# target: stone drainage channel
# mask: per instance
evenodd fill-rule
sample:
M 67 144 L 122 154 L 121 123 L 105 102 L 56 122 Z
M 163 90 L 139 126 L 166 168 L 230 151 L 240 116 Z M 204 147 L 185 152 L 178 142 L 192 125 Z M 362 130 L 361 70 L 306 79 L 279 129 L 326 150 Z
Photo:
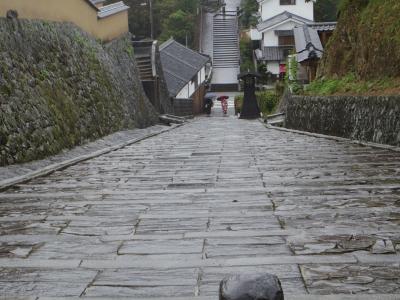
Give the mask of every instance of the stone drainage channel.
M 218 298 L 218 284 L 221 279 L 230 274 L 272 273 L 280 277 L 286 299 L 400 299 L 400 157 L 398 152 L 267 128 L 259 122 L 215 116 L 196 118 L 185 125 L 108 153 L 88 159 L 52 173 L 12 187 L 0 193 L 0 298 L 47 299 L 65 298 L 210 300 Z

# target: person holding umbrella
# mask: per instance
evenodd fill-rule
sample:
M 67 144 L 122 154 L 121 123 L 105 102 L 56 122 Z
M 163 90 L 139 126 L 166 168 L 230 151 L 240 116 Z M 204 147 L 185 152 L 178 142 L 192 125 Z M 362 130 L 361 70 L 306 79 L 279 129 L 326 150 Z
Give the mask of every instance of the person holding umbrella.
M 212 93 L 207 93 L 204 98 L 204 108 L 207 115 L 208 116 L 210 116 L 211 112 L 211 109 L 213 106 L 214 105 L 213 100 L 217 95 Z
M 221 105 L 223 113 L 226 117 L 227 114 L 228 108 L 228 103 L 227 99 L 229 99 L 229 96 L 220 96 L 216 99 L 221 102 Z

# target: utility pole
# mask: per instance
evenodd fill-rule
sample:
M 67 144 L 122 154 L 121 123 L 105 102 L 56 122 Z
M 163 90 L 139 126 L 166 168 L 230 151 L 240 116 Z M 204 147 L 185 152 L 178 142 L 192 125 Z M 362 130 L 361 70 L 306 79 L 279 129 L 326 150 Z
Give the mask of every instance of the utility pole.
M 149 0 L 149 7 L 150 23 L 151 35 L 151 39 L 154 40 L 154 27 L 153 10 L 153 0 Z

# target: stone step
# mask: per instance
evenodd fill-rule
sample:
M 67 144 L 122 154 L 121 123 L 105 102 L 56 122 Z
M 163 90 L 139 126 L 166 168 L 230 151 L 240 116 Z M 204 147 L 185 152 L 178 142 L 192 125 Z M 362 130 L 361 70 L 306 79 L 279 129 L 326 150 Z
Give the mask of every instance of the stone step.
M 231 55 L 227 57 L 226 56 L 214 57 L 213 61 L 238 61 L 239 57 L 240 59 L 239 55 Z

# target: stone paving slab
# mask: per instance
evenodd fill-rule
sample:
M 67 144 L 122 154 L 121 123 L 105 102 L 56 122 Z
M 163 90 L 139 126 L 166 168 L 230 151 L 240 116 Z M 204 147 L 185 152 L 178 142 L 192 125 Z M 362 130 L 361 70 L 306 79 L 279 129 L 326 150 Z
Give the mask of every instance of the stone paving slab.
M 290 294 L 285 295 L 285 299 L 292 300 L 400 300 L 400 295 L 390 295 L 386 294 L 380 295 L 376 294 L 372 295 L 347 295 L 343 294 L 337 295 L 308 295 Z M 151 298 L 135 298 L 135 300 L 217 300 L 217 297 L 200 297 L 173 297 Z M 15 300 L 73 300 L 82 299 L 77 297 L 42 297 L 38 298 L 36 297 L 8 298 L 10 297 L 4 298 L 0 297 L 0 299 Z M 130 297 L 117 297 L 119 298 L 111 297 L 83 297 L 83 299 L 102 300 L 129 299 L 133 299 Z
M 372 295 L 347 295 L 343 294 L 337 295 L 309 295 L 287 294 L 284 299 L 293 300 L 400 300 L 400 295 L 390 295 L 386 294 L 380 295 L 376 294 Z M 217 300 L 217 297 L 200 297 L 173 297 L 151 298 L 135 298 L 135 300 Z M 42 297 L 38 298 L 32 297 L 25 297 L 23 298 L 7 298 L 7 300 L 73 300 L 82 299 L 77 297 Z M 84 297 L 83 299 L 100 300 L 130 299 L 133 299 L 129 297 L 117 297 L 119 298 L 111 297 Z M 1 297 L 0 297 L 0 299 L 6 299 Z
M 46 175 L 74 164 L 97 156 L 105 154 L 131 144 L 156 135 L 179 126 L 180 125 L 173 125 L 169 128 L 161 125 L 157 125 L 148 128 L 120 131 L 84 145 L 65 150 L 59 154 L 45 159 L 22 164 L 0 167 L 0 190 L 30 179 Z
M 219 281 L 228 274 L 248 272 L 271 272 L 281 277 L 287 299 L 398 299 L 400 285 L 398 279 L 400 240 L 400 158 L 396 152 L 374 147 L 356 145 L 344 140 L 334 140 L 265 128 L 262 123 L 214 116 L 207 118 L 198 118 L 172 130 L 55 172 L 15 186 L 0 193 L 0 270 L 7 270 L 0 279 L 0 295 L 55 299 L 101 299 L 206 300 L 217 299 Z M 53 289 L 49 286 L 53 277 L 58 280 Z

